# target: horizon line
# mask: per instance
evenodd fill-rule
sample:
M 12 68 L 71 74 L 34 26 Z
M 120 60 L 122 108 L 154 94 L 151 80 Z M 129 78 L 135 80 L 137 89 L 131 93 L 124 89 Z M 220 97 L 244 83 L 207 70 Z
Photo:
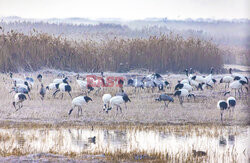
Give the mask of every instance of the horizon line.
M 32 20 L 40 20 L 38 21 L 44 20 L 59 19 L 57 20 L 70 19 L 80 19 L 97 20 L 114 19 L 121 21 L 135 21 L 146 20 L 153 19 L 170 20 L 185 21 L 189 20 L 200 21 L 204 20 L 204 21 L 208 20 L 219 21 L 234 21 L 241 20 L 250 21 L 250 19 L 248 18 L 230 18 L 232 19 L 226 18 L 215 18 L 209 17 L 205 18 L 199 17 L 201 18 L 189 18 L 191 17 L 176 19 L 177 18 L 160 17 L 146 17 L 142 19 L 128 19 L 113 17 L 101 17 L 97 18 L 85 17 L 67 17 L 61 18 L 57 17 L 43 18 L 30 18 L 17 16 L 13 15 L 14 16 L 0 16 L 0 19 L 9 18 L 23 19 Z

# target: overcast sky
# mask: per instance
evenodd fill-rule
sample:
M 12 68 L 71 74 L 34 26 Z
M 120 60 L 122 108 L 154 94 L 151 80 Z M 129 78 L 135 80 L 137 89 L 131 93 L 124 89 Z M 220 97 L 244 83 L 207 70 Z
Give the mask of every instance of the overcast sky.
M 140 19 L 152 17 L 166 17 L 170 19 L 200 18 L 228 19 L 241 18 L 250 18 L 250 0 L 0 0 L 0 17 L 7 16 L 17 16 L 27 18 L 63 18 L 74 17 L 97 18 L 111 18 L 134 19 Z

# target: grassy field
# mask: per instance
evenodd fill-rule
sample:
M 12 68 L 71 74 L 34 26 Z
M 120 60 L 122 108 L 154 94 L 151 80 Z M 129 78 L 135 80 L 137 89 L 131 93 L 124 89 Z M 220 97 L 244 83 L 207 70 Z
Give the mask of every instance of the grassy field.
M 126 91 L 131 99 L 131 102 L 127 103 L 128 109 L 123 106 L 123 112 L 121 113 L 116 111 L 116 109 L 112 110 L 107 114 L 101 110 L 103 106 L 101 96 L 102 98 L 103 93 L 111 93 L 113 96 L 118 90 L 118 88 L 106 88 L 96 95 L 93 95 L 93 91 L 89 96 L 94 100 L 83 107 L 83 115 L 79 117 L 77 115 L 77 109 L 75 109 L 69 118 L 68 113 L 71 107 L 71 99 L 68 94 L 65 94 L 62 101 L 59 93 L 56 98 L 52 98 L 52 92 L 47 92 L 45 99 L 42 101 L 37 89 L 38 81 L 36 81 L 31 93 L 31 100 L 27 99 L 24 103 L 24 107 L 17 111 L 16 112 L 12 104 L 14 93 L 9 93 L 12 86 L 10 77 L 5 74 L 1 74 L 0 77 L 0 105 L 0 122 L 1 126 L 16 124 L 26 124 L 31 123 L 32 126 L 43 124 L 57 125 L 64 124 L 71 125 L 104 124 L 108 125 L 120 123 L 121 124 L 174 124 L 221 124 L 220 117 L 220 112 L 217 108 L 217 104 L 218 100 L 228 98 L 223 96 L 224 92 L 224 84 L 217 83 L 213 90 L 207 89 L 203 91 L 192 91 L 197 97 L 194 102 L 191 98 L 188 102 L 186 98 L 183 106 L 181 106 L 177 97 L 174 103 L 170 103 L 168 108 L 165 109 L 163 102 L 156 102 L 155 99 L 160 94 L 156 89 L 154 93 L 143 90 L 141 92 L 134 94 L 133 88 L 125 86 L 124 90 Z M 226 117 L 224 123 L 230 125 L 244 125 L 249 124 L 249 95 L 245 93 L 244 97 L 238 98 L 234 120 L 232 117 Z M 177 82 L 177 80 L 184 79 L 185 75 L 165 75 L 164 77 L 173 85 L 171 90 L 166 89 L 166 93 L 174 93 L 173 88 Z M 82 93 L 79 88 L 76 82 L 76 78 L 71 74 L 72 97 L 76 97 Z M 56 79 L 56 74 L 47 74 L 43 73 L 43 82 L 45 86 L 52 82 L 55 77 Z M 38 73 L 27 74 L 35 79 L 37 74 Z M 14 77 L 18 77 L 22 78 L 24 74 L 14 74 Z M 215 75 L 215 78 L 219 80 L 221 75 Z M 110 75 L 118 75 L 114 74 L 110 73 Z M 127 74 L 119 74 L 122 75 L 129 75 Z

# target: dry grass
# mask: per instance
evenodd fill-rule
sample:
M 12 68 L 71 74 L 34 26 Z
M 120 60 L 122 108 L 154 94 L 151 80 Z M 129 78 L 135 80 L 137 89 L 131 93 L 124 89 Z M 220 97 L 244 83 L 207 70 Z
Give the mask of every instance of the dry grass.
M 75 153 L 64 153 L 63 155 L 59 154 L 56 152 L 51 152 L 40 158 L 30 158 L 28 154 L 30 154 L 22 151 L 22 149 L 17 149 L 11 153 L 6 153 L 3 156 L 2 154 L 0 150 L 0 154 L 4 157 L 2 158 L 0 157 L 0 161 L 7 160 L 14 160 L 18 161 L 22 160 L 26 158 L 25 160 L 36 161 L 34 160 L 44 161 L 48 159 L 52 161 L 76 161 L 83 162 L 87 161 L 96 162 L 136 162 L 146 162 L 144 161 L 151 162 L 202 162 L 211 160 L 215 160 L 207 157 L 194 157 L 192 153 L 193 152 L 191 152 L 187 154 L 180 154 L 172 155 L 168 154 L 164 156 L 159 153 L 147 154 L 143 152 L 138 152 L 120 153 L 118 152 L 114 154 L 112 153 L 104 153 L 102 157 L 101 158 L 99 153 L 94 154 L 86 153 L 81 153 L 81 157 Z M 50 156 L 52 155 L 53 157 Z M 228 156 L 223 156 L 226 157 Z
M 168 108 L 164 109 L 164 104 L 154 100 L 159 94 L 157 91 L 153 94 L 146 91 L 134 94 L 132 88 L 125 87 L 125 91 L 129 94 L 132 102 L 127 104 L 128 108 L 127 110 L 123 106 L 123 113 L 117 113 L 115 108 L 107 114 L 102 111 L 102 106 L 103 108 L 101 97 L 103 92 L 94 96 L 92 92 L 89 96 L 94 100 L 83 107 L 83 115 L 79 117 L 77 115 L 77 109 L 73 111 L 72 115 L 69 118 L 68 112 L 71 107 L 71 100 L 67 93 L 62 101 L 59 94 L 56 99 L 51 97 L 52 92 L 48 92 L 44 101 L 40 100 L 36 84 L 31 92 L 31 96 L 32 100 L 28 100 L 24 102 L 24 107 L 20 110 L 16 112 L 12 104 L 14 94 L 10 94 L 9 91 L 12 86 L 9 77 L 6 75 L 1 75 L 0 80 L 1 87 L 0 88 L 0 101 L 1 105 L 0 110 L 0 120 L 2 125 L 5 125 L 9 123 L 26 123 L 31 122 L 38 124 L 59 125 L 57 124 L 70 125 L 105 124 L 107 125 L 112 124 L 155 124 L 153 125 L 162 124 L 220 124 L 220 115 L 216 105 L 219 99 L 227 99 L 223 96 L 224 88 L 223 90 L 224 85 L 217 85 L 214 90 L 194 91 L 194 93 L 198 96 L 196 100 L 185 101 L 183 106 L 180 105 L 178 100 L 176 97 L 174 103 L 170 103 Z M 231 118 L 226 117 L 224 124 L 249 124 L 249 116 L 248 101 L 245 97 L 237 100 L 236 116 L 234 120 Z M 73 90 L 72 95 L 75 97 L 81 94 L 74 77 L 71 77 L 72 81 L 71 85 Z M 44 74 L 44 85 L 48 84 L 57 76 L 49 74 Z M 173 87 L 177 81 L 177 79 L 184 78 L 184 76 L 176 77 L 171 75 L 166 78 L 171 82 Z M 114 94 L 117 92 L 118 88 L 105 88 L 104 92 Z M 22 77 L 22 75 L 13 74 L 16 77 Z M 168 93 L 172 93 L 174 90 L 167 90 Z M 37 74 L 33 74 L 34 79 Z
M 207 72 L 210 68 L 212 66 L 219 69 L 223 64 L 221 56 L 222 53 L 216 45 L 211 42 L 198 39 L 192 37 L 185 39 L 178 35 L 173 34 L 158 36 L 160 37 L 153 36 L 146 39 L 139 38 L 133 39 L 110 39 L 99 41 L 88 40 L 80 42 L 72 41 L 60 37 L 56 37 L 43 33 L 32 32 L 29 36 L 12 31 L 5 34 L 0 34 L 0 71 L 6 72 L 10 71 L 19 72 L 23 70 L 26 71 L 35 71 L 45 67 L 64 70 L 91 72 L 106 71 L 125 72 L 132 69 L 143 68 L 149 69 L 151 71 L 166 72 L 166 70 L 175 72 L 182 71 L 189 66 L 201 72 Z
M 236 46 L 223 46 L 221 44 L 219 48 L 223 51 L 223 62 L 227 64 L 233 64 L 249 66 L 250 60 L 250 50 L 247 48 Z

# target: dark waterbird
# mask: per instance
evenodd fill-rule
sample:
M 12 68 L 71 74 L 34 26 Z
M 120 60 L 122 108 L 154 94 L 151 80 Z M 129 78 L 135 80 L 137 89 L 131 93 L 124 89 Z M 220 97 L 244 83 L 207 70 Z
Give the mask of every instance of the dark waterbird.
M 170 96 L 166 94 L 162 94 L 159 96 L 160 97 L 154 100 L 159 101 L 164 101 L 165 107 L 168 107 L 168 105 L 170 102 L 174 102 L 174 99 Z M 167 102 L 169 103 L 166 103 Z

